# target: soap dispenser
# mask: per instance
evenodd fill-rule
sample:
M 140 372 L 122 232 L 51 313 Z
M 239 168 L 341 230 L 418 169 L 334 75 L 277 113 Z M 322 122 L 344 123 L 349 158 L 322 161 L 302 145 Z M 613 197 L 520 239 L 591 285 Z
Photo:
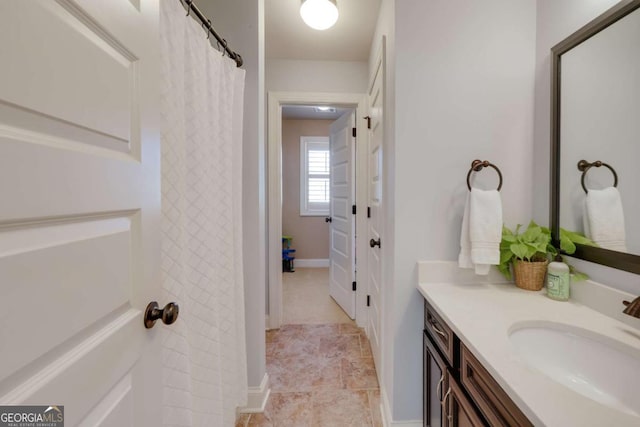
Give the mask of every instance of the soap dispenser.
M 570 273 L 569 266 L 562 261 L 562 257 L 558 253 L 553 262 L 549 263 L 547 273 L 547 296 L 552 299 L 560 301 L 566 301 L 569 299 L 570 279 Z

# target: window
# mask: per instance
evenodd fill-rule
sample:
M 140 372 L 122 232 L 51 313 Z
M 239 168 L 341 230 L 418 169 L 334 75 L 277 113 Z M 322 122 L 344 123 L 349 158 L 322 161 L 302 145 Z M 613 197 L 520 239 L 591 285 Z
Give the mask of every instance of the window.
M 325 216 L 330 214 L 330 146 L 328 137 L 301 137 L 300 194 L 300 216 Z

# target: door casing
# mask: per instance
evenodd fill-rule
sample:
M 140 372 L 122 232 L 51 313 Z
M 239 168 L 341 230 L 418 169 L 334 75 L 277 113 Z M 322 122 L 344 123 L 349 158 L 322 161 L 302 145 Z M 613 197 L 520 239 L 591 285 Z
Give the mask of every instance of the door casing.
M 368 103 L 366 94 L 354 93 L 275 92 L 268 92 L 268 145 L 267 149 L 268 175 L 268 189 L 267 266 L 268 272 L 267 291 L 268 311 L 266 324 L 269 329 L 278 329 L 282 323 L 282 279 L 281 264 L 282 208 L 282 163 L 282 105 L 320 105 L 341 106 L 356 109 L 356 142 L 357 146 L 356 161 L 356 204 L 358 212 L 356 216 L 356 236 L 367 236 L 366 219 L 367 139 L 368 135 L 367 122 L 363 117 L 368 115 Z M 366 301 L 366 291 L 368 287 L 365 274 L 358 274 L 356 296 L 356 324 L 363 328 L 367 322 Z M 355 250 L 359 254 L 366 254 L 365 238 L 357 238 Z M 367 271 L 366 257 L 362 256 L 358 258 L 357 271 Z

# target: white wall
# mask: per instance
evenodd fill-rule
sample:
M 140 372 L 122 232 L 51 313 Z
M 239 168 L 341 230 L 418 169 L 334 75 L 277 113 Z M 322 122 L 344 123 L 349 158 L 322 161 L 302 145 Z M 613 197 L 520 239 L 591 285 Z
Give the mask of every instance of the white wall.
M 423 300 L 417 289 L 417 260 L 457 260 L 461 221 L 467 191 L 465 178 L 471 162 L 475 158 L 490 160 L 500 167 L 504 176 L 502 192 L 505 222 L 511 225 L 529 221 L 532 209 L 532 149 L 536 5 L 535 0 L 495 0 L 479 2 L 472 0 L 406 0 L 395 4 L 395 131 L 390 181 L 396 199 L 386 199 L 394 204 L 394 217 L 389 218 L 393 239 L 393 280 L 384 284 L 393 291 L 391 316 L 386 323 L 391 329 L 393 352 L 391 390 L 385 381 L 394 421 L 422 419 L 422 378 L 421 374 Z M 496 179 L 491 170 L 480 172 L 478 186 L 495 186 Z
M 266 372 L 265 331 L 265 291 L 266 286 L 265 237 L 265 190 L 266 174 L 264 125 L 265 127 L 264 74 L 264 0 L 236 0 L 232 2 L 224 0 L 200 0 L 195 3 L 212 21 L 214 28 L 228 41 L 231 48 L 242 55 L 246 72 L 244 108 L 243 153 L 243 224 L 246 337 L 247 345 L 248 379 L 249 388 L 259 386 Z
M 368 82 L 372 81 L 378 55 L 381 51 L 384 37 L 385 53 L 385 70 L 383 102 L 383 139 L 382 146 L 383 160 L 382 173 L 383 179 L 384 221 L 381 234 L 384 238 L 383 258 L 385 261 L 382 266 L 383 282 L 387 284 L 383 290 L 381 305 L 382 309 L 381 342 L 382 361 L 383 365 L 379 374 L 382 379 L 381 385 L 383 405 L 393 408 L 393 382 L 394 372 L 393 368 L 394 352 L 393 342 L 394 338 L 393 318 L 394 300 L 394 290 L 392 286 L 394 274 L 394 258 L 385 254 L 393 252 L 394 244 L 394 229 L 395 195 L 392 190 L 394 181 L 395 121 L 395 0 L 382 0 L 375 32 L 370 53 Z
M 368 79 L 368 67 L 366 62 L 293 60 L 281 59 L 268 59 L 266 63 L 266 91 L 302 92 L 324 92 L 347 93 L 365 93 Z
M 536 184 L 533 196 L 533 218 L 541 224 L 548 224 L 549 220 L 550 114 L 550 48 L 617 3 L 617 0 L 537 0 L 536 47 L 535 108 L 534 131 L 534 171 L 533 180 Z M 579 260 L 572 260 L 571 262 L 575 267 L 589 275 L 592 279 L 626 291 L 637 294 L 640 287 L 640 276 Z

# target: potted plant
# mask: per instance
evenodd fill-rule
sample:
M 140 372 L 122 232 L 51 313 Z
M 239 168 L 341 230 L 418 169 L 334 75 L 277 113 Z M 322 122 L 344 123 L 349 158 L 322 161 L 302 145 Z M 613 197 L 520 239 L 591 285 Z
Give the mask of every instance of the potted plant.
M 516 285 L 521 288 L 529 290 L 539 290 L 543 287 L 548 261 L 558 254 L 558 250 L 551 243 L 551 234 L 549 229 L 538 225 L 532 220 L 524 231 L 520 232 L 521 225 L 516 226 L 515 233 L 503 225 L 502 240 L 500 246 L 501 258 L 498 268 L 507 279 L 511 279 L 511 265 L 513 268 Z M 573 254 L 576 249 L 575 243 L 590 245 L 595 245 L 591 240 L 576 232 L 571 232 L 560 228 L 560 249 L 568 254 Z M 569 266 L 575 280 L 582 280 L 588 277 L 577 271 L 573 267 Z

